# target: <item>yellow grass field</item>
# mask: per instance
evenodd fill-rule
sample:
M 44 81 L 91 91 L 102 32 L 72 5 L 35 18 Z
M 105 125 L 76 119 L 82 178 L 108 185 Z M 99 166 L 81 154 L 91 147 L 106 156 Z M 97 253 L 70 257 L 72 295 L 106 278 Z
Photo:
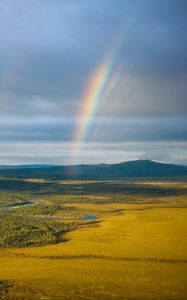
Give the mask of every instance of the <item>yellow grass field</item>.
M 98 300 L 103 299 L 152 300 L 159 299 L 168 300 L 172 299 L 179 300 L 187 299 L 187 201 L 186 196 L 175 196 L 164 198 L 163 203 L 153 204 L 111 204 L 73 204 L 77 206 L 99 212 L 99 223 L 86 226 L 67 234 L 68 242 L 60 244 L 32 248 L 8 249 L 0 249 L 0 279 L 8 281 L 12 286 L 8 293 L 2 294 L 1 299 L 21 300 L 40 299 L 67 299 L 72 300 L 89 299 Z M 118 213 L 111 212 L 118 209 Z

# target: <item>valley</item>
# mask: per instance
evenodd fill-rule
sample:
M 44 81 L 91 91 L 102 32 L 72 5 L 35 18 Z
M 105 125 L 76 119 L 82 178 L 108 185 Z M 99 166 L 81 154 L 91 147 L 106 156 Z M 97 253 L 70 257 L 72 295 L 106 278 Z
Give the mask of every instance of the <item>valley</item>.
M 172 299 L 185 299 L 187 292 L 186 286 L 187 278 L 187 247 L 186 243 L 187 209 L 187 185 L 185 181 L 141 180 L 126 180 L 94 181 L 79 180 L 55 181 L 36 179 L 27 179 L 19 180 L 19 192 L 17 192 L 14 179 L 8 179 L 0 194 L 1 208 L 10 205 L 16 205 L 10 209 L 0 210 L 1 231 L 0 236 L 0 299 L 12 300 L 29 299 L 76 299 L 121 299 L 161 299 L 165 300 Z M 25 190 L 25 182 L 32 182 L 32 188 Z M 29 201 L 33 205 L 25 205 Z

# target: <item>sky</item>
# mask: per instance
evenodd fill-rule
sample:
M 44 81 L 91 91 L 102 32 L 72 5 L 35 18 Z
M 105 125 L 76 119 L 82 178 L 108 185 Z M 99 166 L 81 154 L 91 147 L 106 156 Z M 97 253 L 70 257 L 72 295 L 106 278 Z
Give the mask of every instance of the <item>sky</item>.
M 0 0 L 0 164 L 46 164 L 113 163 L 138 159 L 150 159 L 162 162 L 182 164 L 187 165 L 187 8 L 187 0 L 50 0 Z

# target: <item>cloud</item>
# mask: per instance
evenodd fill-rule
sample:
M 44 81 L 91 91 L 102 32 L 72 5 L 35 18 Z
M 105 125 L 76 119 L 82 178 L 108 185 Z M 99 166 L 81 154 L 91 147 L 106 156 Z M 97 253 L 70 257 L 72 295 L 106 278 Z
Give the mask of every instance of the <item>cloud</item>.
M 162 162 L 185 164 L 187 165 L 187 143 L 175 142 L 176 143 L 170 142 L 154 142 L 150 143 L 148 142 L 138 143 L 134 142 L 128 143 L 121 142 L 116 145 L 116 143 L 86 143 L 80 154 L 79 161 L 73 156 L 72 147 L 74 146 L 69 143 L 56 142 L 48 143 L 40 141 L 36 143 L 32 142 L 10 142 L 2 143 L 0 150 L 0 164 L 17 164 L 40 163 L 46 163 L 66 165 L 71 164 L 77 161 L 79 163 L 115 163 L 142 158 L 151 159 Z
M 91 142 L 101 142 L 105 143 L 114 142 L 131 142 L 174 141 L 187 141 L 187 119 L 185 118 L 172 117 L 166 118 L 134 118 L 112 118 L 95 118 L 92 122 L 87 130 L 87 134 L 84 141 Z M 28 140 L 37 141 L 44 141 L 49 142 L 53 141 L 70 142 L 74 142 L 74 135 L 75 129 L 84 121 L 81 119 L 59 118 L 38 118 L 33 119 L 31 116 L 30 120 L 27 118 L 19 120 L 17 119 L 8 119 L 0 121 L 0 131 L 1 141 L 30 141 Z
M 71 145 L 75 129 L 82 121 L 78 113 L 85 90 L 91 75 L 109 52 L 113 51 L 116 63 L 114 70 L 120 70 L 118 78 L 107 96 L 101 98 L 88 133 L 86 141 L 90 143 L 94 142 L 113 143 L 118 151 L 119 141 L 124 143 L 135 142 L 138 150 L 140 143 L 154 142 L 159 143 L 166 141 L 174 143 L 185 141 L 187 136 L 186 129 L 187 103 L 186 98 L 187 62 L 186 58 L 187 48 L 187 2 L 183 0 L 148 1 L 130 0 L 103 1 L 69 0 L 55 1 L 43 0 L 1 0 L 0 5 L 0 34 L 1 38 L 0 63 L 0 143 L 22 143 L 37 142 L 41 141 L 49 143 L 63 142 Z M 178 148 L 170 159 L 168 152 L 165 159 L 180 160 L 177 155 L 182 156 L 181 161 L 185 161 L 185 156 Z M 100 154 L 103 159 L 106 153 L 106 149 Z M 30 152 L 25 146 L 25 157 Z M 151 152 L 153 157 L 157 157 L 156 152 Z M 91 151 L 88 157 L 92 160 Z
M 186 83 L 184 79 L 177 78 L 171 79 L 160 77 L 161 78 L 143 77 L 135 73 L 127 72 L 121 79 L 118 83 L 116 87 L 107 98 L 103 99 L 98 109 L 97 114 L 103 116 L 130 117 L 134 116 L 135 117 L 139 116 L 140 117 L 155 117 L 182 116 L 187 115 L 186 87 Z

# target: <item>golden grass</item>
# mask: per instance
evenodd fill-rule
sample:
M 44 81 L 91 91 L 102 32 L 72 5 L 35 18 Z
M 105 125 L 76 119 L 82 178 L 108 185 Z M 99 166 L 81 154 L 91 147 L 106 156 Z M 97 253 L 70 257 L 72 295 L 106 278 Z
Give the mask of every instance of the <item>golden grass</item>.
M 51 181 L 49 180 L 48 180 L 41 178 L 29 178 L 25 179 L 21 179 L 26 182 L 37 183 L 46 183 Z
M 168 197 L 166 202 L 152 205 L 148 204 L 107 204 L 103 205 L 91 204 L 72 204 L 80 207 L 95 211 L 100 211 L 101 221 L 99 226 L 91 227 L 82 227 L 78 230 L 67 234 L 68 242 L 63 244 L 23 249 L 0 249 L 0 279 L 13 282 L 14 286 L 5 299 L 67 299 L 71 300 L 88 299 L 126 299 L 143 300 L 160 299 L 167 300 L 173 299 L 177 300 L 187 299 L 187 231 L 187 209 L 183 207 L 186 203 L 186 197 Z M 114 210 L 124 210 L 115 215 Z

